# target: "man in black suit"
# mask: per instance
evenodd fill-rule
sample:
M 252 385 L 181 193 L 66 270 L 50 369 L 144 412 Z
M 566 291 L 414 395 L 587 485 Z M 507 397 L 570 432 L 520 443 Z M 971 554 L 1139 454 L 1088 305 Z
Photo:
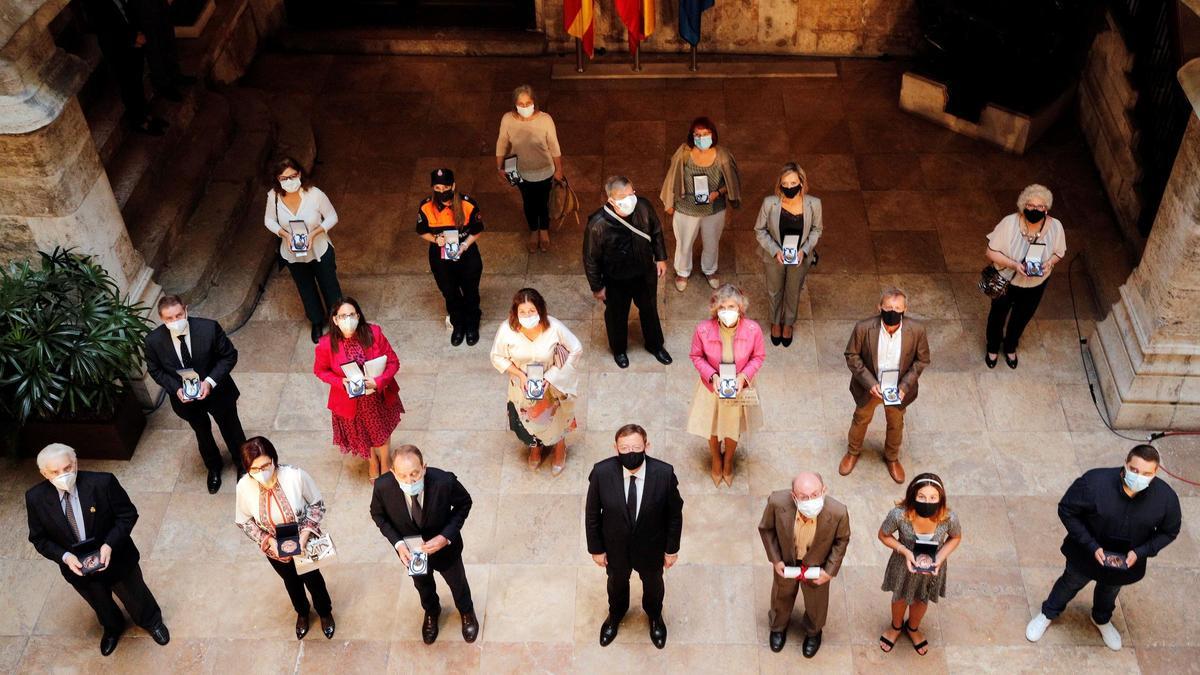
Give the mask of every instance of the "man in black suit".
M 586 504 L 586 533 L 588 550 L 596 564 L 607 569 L 608 582 L 609 613 L 601 628 L 600 644 L 605 647 L 614 640 L 629 603 L 629 580 L 633 570 L 638 571 L 643 587 L 642 605 L 649 618 L 650 637 L 656 648 L 663 649 L 668 632 L 662 618 L 664 591 L 663 570 L 674 565 L 678 557 L 682 527 L 682 500 L 673 468 L 670 464 L 645 456 L 649 445 L 645 429 L 635 424 L 627 424 L 615 434 L 616 455 L 595 464 L 590 475 Z
M 240 393 L 231 376 L 231 371 L 237 363 L 238 352 L 217 322 L 208 319 L 188 317 L 186 304 L 177 295 L 165 295 L 156 305 L 163 324 L 150 332 L 145 341 L 147 368 L 151 377 L 167 391 L 173 411 L 188 423 L 196 434 L 199 451 L 208 470 L 208 489 L 211 495 L 219 491 L 221 484 L 222 459 L 212 433 L 209 415 L 216 421 L 239 478 L 245 473 L 238 454 L 246 439 L 237 411 L 237 400 Z M 198 395 L 193 399 L 185 394 L 183 381 L 179 370 L 192 369 L 200 378 Z
M 135 17 L 124 0 L 85 0 L 82 4 L 83 12 L 91 29 L 95 32 L 100 49 L 111 73 L 117 83 L 125 110 L 124 121 L 129 128 L 139 133 L 162 137 L 168 124 L 164 120 L 150 114 L 144 91 L 145 49 L 147 38 L 136 26 Z
M 124 617 L 112 597 L 116 594 L 136 624 L 144 628 L 159 645 L 168 644 L 170 636 L 155 598 L 145 584 L 139 564 L 140 554 L 130 536 L 138 517 L 137 511 L 117 479 L 111 473 L 79 471 L 74 449 L 62 444 L 50 444 L 36 457 L 39 470 L 46 479 L 30 488 L 25 494 L 30 542 L 41 555 L 57 563 L 63 576 L 94 610 L 103 628 L 100 650 L 106 657 L 114 650 L 125 627 Z
M 392 471 L 384 473 L 375 481 L 370 509 L 372 518 L 405 566 L 409 566 L 414 554 L 405 543 L 405 538 L 418 537 L 422 542 L 418 549 L 428 556 L 427 572 L 411 575 L 425 611 L 421 636 L 426 644 L 432 644 L 438 636 L 438 620 L 441 608 L 432 571 L 437 570 L 450 588 L 455 605 L 461 615 L 463 639 L 470 644 L 478 637 L 479 628 L 462 559 L 463 544 L 461 531 L 472 505 L 472 498 L 453 473 L 426 466 L 421 451 L 414 445 L 403 445 L 394 451 Z

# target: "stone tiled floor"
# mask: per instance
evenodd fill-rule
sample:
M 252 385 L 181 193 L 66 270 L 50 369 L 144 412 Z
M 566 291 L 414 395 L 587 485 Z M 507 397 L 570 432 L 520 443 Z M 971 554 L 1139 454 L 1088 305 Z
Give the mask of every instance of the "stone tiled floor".
M 331 446 L 323 386 L 310 374 L 312 348 L 290 278 L 276 274 L 252 320 L 235 333 L 245 427 L 273 439 L 285 460 L 310 470 L 325 494 L 342 561 L 327 574 L 339 622 L 336 640 L 291 638 L 291 609 L 277 579 L 233 524 L 233 489 L 207 496 L 193 438 L 166 408 L 155 413 L 132 463 L 88 462 L 84 468 L 115 471 L 142 512 L 134 537 L 174 638 L 164 649 L 134 629 L 109 660 L 98 655 L 99 628 L 83 603 L 27 544 L 22 493 L 38 477 L 31 461 L 3 464 L 0 482 L 0 670 L 147 672 L 633 672 L 649 666 L 674 672 L 792 672 L 808 666 L 826 672 L 1198 672 L 1200 615 L 1186 593 L 1200 582 L 1200 492 L 1177 483 L 1187 513 L 1182 537 L 1152 564 L 1146 580 L 1122 593 L 1115 621 L 1126 637 L 1120 654 L 1105 649 L 1078 601 L 1037 646 L 1026 643 L 1022 632 L 1061 566 L 1056 500 L 1070 480 L 1085 468 L 1117 464 L 1130 444 L 1107 433 L 1093 407 L 1081 366 L 1065 266 L 1061 266 L 1023 345 L 1020 370 L 986 370 L 979 361 L 986 303 L 973 286 L 987 232 L 1030 181 L 1050 184 L 1074 255 L 1082 244 L 1109 246 L 1117 238 L 1080 137 L 1070 123 L 1059 126 L 1025 159 L 1014 158 L 914 119 L 896 110 L 901 63 L 842 61 L 837 80 L 550 83 L 548 60 L 447 60 L 267 55 L 247 79 L 255 86 L 287 91 L 314 106 L 321 160 L 315 175 L 342 215 L 335 235 L 344 286 L 382 326 L 401 356 L 400 388 L 408 410 L 392 441 L 421 445 L 433 464 L 457 472 L 476 500 L 464 533 L 468 569 L 484 633 L 475 645 L 464 645 L 449 610 L 436 646 L 420 644 L 418 598 L 368 516 L 369 487 L 362 462 L 342 459 Z M 656 194 L 667 156 L 696 113 L 712 116 L 745 174 L 747 206 L 735 212 L 722 242 L 721 273 L 747 288 L 759 320 L 765 308 L 761 268 L 749 228 L 782 160 L 799 158 L 826 207 L 821 259 L 804 293 L 795 345 L 770 349 L 760 379 L 767 425 L 742 445 L 734 488 L 714 489 L 706 474 L 704 442 L 682 432 L 694 375 L 685 351 L 707 299 L 701 284 L 659 293 L 674 366 L 663 367 L 635 348 L 629 372 L 618 371 L 606 352 L 601 315 L 580 274 L 580 227 L 556 233 L 551 253 L 525 254 L 518 198 L 491 175 L 494 132 L 513 85 L 531 82 L 558 123 L 569 176 L 588 210 L 597 205 L 602 175 L 626 172 L 644 195 Z M 875 645 L 887 618 L 888 595 L 879 590 L 886 553 L 874 533 L 899 490 L 871 454 L 848 479 L 835 474 L 852 408 L 842 352 L 852 321 L 869 314 L 884 284 L 898 284 L 910 292 L 910 312 L 928 321 L 933 361 L 910 413 L 903 457 L 908 470 L 941 473 L 966 535 L 951 567 L 949 596 L 931 610 L 925 627 L 933 650 L 921 659 L 905 643 L 886 656 Z M 557 478 L 525 469 L 523 448 L 505 428 L 503 380 L 486 360 L 489 335 L 475 348 L 450 348 L 436 291 L 411 224 L 428 168 L 454 167 L 461 187 L 478 199 L 490 229 L 481 243 L 486 270 L 482 293 L 488 330 L 500 320 L 513 290 L 533 284 L 586 343 L 578 418 L 567 472 Z M 668 647 L 659 654 L 648 642 L 644 615 L 632 610 L 616 643 L 601 650 L 595 638 L 605 610 L 604 575 L 586 555 L 581 521 L 587 468 L 610 452 L 613 428 L 631 420 L 650 429 L 653 453 L 675 464 L 686 503 L 681 563 L 667 574 Z M 833 596 L 823 649 L 813 663 L 804 662 L 796 635 L 780 655 L 766 649 L 769 571 L 755 528 L 766 495 L 802 469 L 820 470 L 851 511 L 854 536 Z M 1160 443 L 1173 469 L 1200 476 L 1195 446 L 1170 439 Z M 1083 334 L 1099 316 L 1079 267 L 1074 282 Z M 867 438 L 873 454 L 883 443 L 878 425 Z

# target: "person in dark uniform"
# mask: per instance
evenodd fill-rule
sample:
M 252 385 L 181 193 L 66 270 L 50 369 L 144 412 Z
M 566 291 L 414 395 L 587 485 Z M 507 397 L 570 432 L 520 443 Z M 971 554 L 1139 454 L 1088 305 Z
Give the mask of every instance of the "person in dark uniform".
M 428 254 L 431 271 L 443 296 L 452 326 L 451 345 L 458 346 L 465 340 L 471 347 L 479 341 L 480 306 L 479 285 L 483 269 L 482 259 L 475 245 L 485 228 L 477 205 L 469 196 L 457 192 L 453 170 L 442 168 L 431 172 L 432 195 L 422 201 L 419 208 L 416 229 L 418 235 L 430 243 Z
M 650 201 L 637 196 L 629 179 L 623 176 L 612 176 L 605 181 L 607 203 L 590 216 L 584 232 L 583 259 L 585 273 L 593 295 L 604 304 L 607 336 L 614 360 L 620 368 L 627 368 L 628 315 L 631 302 L 638 307 L 645 347 L 662 364 L 669 365 L 673 360 L 664 347 L 664 338 L 657 311 L 657 280 L 666 272 L 666 252 L 661 224 Z
M 96 33 L 98 44 L 112 76 L 116 81 L 125 110 L 124 123 L 133 131 L 147 135 L 162 136 L 168 124 L 163 120 L 150 115 L 143 85 L 145 36 L 140 32 L 128 7 L 122 0 L 84 0 L 82 7 L 88 24 Z
M 181 101 L 183 96 L 177 87 L 195 83 L 197 78 L 182 75 L 180 68 L 170 4 L 167 0 L 110 0 L 113 4 L 123 3 L 137 28 L 144 37 L 145 59 L 149 67 L 151 83 L 157 95 L 175 102 Z

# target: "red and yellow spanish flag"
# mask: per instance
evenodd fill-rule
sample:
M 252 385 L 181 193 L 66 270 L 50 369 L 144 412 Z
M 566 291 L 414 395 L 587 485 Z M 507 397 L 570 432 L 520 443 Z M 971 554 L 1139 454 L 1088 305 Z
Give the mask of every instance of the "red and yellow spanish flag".
M 563 16 L 565 29 L 568 34 L 581 40 L 584 50 L 589 58 L 593 58 L 594 46 L 594 0 L 564 0 Z
M 617 11 L 627 29 L 631 54 L 637 52 L 640 42 L 646 39 L 654 32 L 656 25 L 656 0 L 614 0 Z

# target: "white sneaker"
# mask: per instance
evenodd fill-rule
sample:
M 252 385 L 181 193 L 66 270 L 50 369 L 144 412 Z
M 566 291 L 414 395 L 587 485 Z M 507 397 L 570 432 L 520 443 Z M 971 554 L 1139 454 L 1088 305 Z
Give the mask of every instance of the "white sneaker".
M 1045 632 L 1050 625 L 1052 621 L 1040 613 L 1032 619 L 1027 625 L 1025 635 L 1028 641 L 1033 642 L 1038 642 L 1043 636 Z
M 1111 621 L 1104 624 L 1096 624 L 1093 619 L 1092 623 L 1096 626 L 1100 633 L 1106 646 L 1113 651 L 1119 651 L 1122 647 L 1122 638 L 1118 630 L 1112 625 Z

